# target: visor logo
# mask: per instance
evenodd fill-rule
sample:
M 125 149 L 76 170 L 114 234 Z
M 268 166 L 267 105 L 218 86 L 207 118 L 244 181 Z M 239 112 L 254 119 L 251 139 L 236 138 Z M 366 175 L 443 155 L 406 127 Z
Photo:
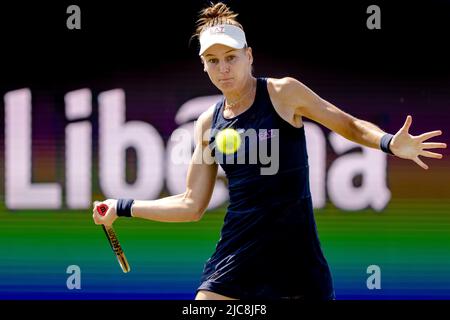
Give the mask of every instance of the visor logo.
M 224 33 L 225 33 L 225 27 L 223 26 L 215 26 L 217 27 L 213 27 L 210 31 L 211 34 Z

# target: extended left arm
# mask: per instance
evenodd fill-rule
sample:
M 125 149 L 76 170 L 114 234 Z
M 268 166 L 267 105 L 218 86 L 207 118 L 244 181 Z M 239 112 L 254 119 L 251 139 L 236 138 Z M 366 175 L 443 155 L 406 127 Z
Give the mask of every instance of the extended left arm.
M 281 87 L 283 87 L 283 99 L 286 105 L 293 109 L 294 115 L 306 117 L 323 125 L 333 131 L 350 140 L 362 145 L 373 148 L 380 149 L 380 143 L 382 138 L 386 133 L 378 127 L 370 122 L 359 119 L 341 110 L 332 104 L 321 98 L 302 83 L 292 78 L 280 79 Z M 412 117 L 408 115 L 403 127 L 395 134 L 389 144 L 389 148 L 393 155 L 402 158 L 412 160 L 424 169 L 428 169 L 428 166 L 418 157 L 421 156 L 438 159 L 442 159 L 442 154 L 431 152 L 423 149 L 446 148 L 446 143 L 433 143 L 425 141 L 431 138 L 442 134 L 441 130 L 432 131 L 416 136 L 409 134 L 409 129 L 412 122 Z

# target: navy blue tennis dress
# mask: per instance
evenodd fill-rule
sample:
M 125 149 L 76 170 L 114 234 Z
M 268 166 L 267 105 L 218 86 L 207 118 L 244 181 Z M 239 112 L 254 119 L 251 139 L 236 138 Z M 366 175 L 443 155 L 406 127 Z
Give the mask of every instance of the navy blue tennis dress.
M 207 290 L 223 295 L 240 299 L 318 299 L 322 300 L 335 299 L 330 269 L 322 252 L 316 229 L 309 183 L 309 170 L 304 127 L 295 128 L 280 117 L 272 105 L 267 88 L 267 79 L 258 77 L 255 100 L 251 107 L 236 117 L 227 119 L 223 117 L 224 98 L 216 104 L 212 122 L 210 144 L 214 157 L 226 173 L 230 199 L 220 237 L 212 256 L 206 261 L 198 290 Z M 270 167 L 267 161 L 250 161 L 250 155 L 244 164 L 237 161 L 238 153 L 248 155 L 264 142 L 273 162 L 277 154 L 270 154 L 271 144 L 275 142 L 278 138 L 278 171 L 274 174 L 261 174 L 261 169 Z M 215 133 L 225 128 L 235 128 L 243 137 L 241 148 L 233 155 L 225 155 L 215 148 Z M 253 128 L 257 134 L 257 139 L 246 138 L 242 133 Z M 235 161 L 228 161 L 233 157 Z

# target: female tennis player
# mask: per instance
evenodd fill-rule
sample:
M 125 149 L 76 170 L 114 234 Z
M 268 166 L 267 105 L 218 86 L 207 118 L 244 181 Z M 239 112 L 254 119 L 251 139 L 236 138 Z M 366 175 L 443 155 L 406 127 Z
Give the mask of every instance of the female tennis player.
M 148 201 L 129 199 L 109 199 L 104 201 L 110 208 L 105 216 L 100 216 L 94 207 L 93 217 L 96 224 L 112 225 L 118 216 L 124 216 L 169 222 L 199 221 L 208 206 L 216 180 L 218 165 L 222 166 L 227 176 L 230 200 L 220 238 L 212 255 L 206 262 L 196 295 L 198 300 L 227 299 L 284 299 L 329 300 L 335 298 L 331 273 L 321 249 L 316 228 L 309 184 L 309 170 L 303 118 L 312 119 L 344 137 L 361 145 L 378 149 L 395 156 L 413 161 L 425 170 L 429 168 L 418 156 L 441 159 L 442 155 L 424 149 L 446 148 L 446 144 L 424 141 L 442 134 L 440 130 L 428 132 L 417 136 L 408 133 L 413 118 L 408 115 L 402 128 L 394 135 L 388 134 L 372 123 L 358 119 L 323 99 L 295 78 L 255 78 L 252 73 L 253 56 L 242 27 L 236 20 L 237 15 L 221 2 L 210 6 L 201 11 L 196 34 L 200 43 L 200 55 L 204 70 L 212 82 L 223 94 L 223 98 L 199 117 L 195 129 L 196 145 L 187 174 L 187 185 L 184 193 L 160 199 Z M 279 142 L 278 155 L 279 166 L 276 174 L 262 175 L 259 170 L 264 164 L 230 163 L 218 160 L 223 154 L 215 148 L 215 135 L 207 132 L 216 132 L 229 127 L 237 129 L 277 129 Z M 276 138 L 269 135 L 265 139 Z

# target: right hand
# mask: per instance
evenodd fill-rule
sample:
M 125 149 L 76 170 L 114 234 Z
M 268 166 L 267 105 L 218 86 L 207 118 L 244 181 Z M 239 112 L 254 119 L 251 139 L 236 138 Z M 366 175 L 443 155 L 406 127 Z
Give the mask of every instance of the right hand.
M 94 202 L 93 211 L 93 219 L 95 224 L 98 225 L 112 226 L 112 225 L 117 218 L 118 217 L 116 211 L 117 201 L 119 200 L 113 199 L 108 199 L 102 202 L 96 201 Z M 100 215 L 97 210 L 97 207 L 101 205 L 101 204 L 105 204 L 108 206 L 108 210 L 104 216 Z

